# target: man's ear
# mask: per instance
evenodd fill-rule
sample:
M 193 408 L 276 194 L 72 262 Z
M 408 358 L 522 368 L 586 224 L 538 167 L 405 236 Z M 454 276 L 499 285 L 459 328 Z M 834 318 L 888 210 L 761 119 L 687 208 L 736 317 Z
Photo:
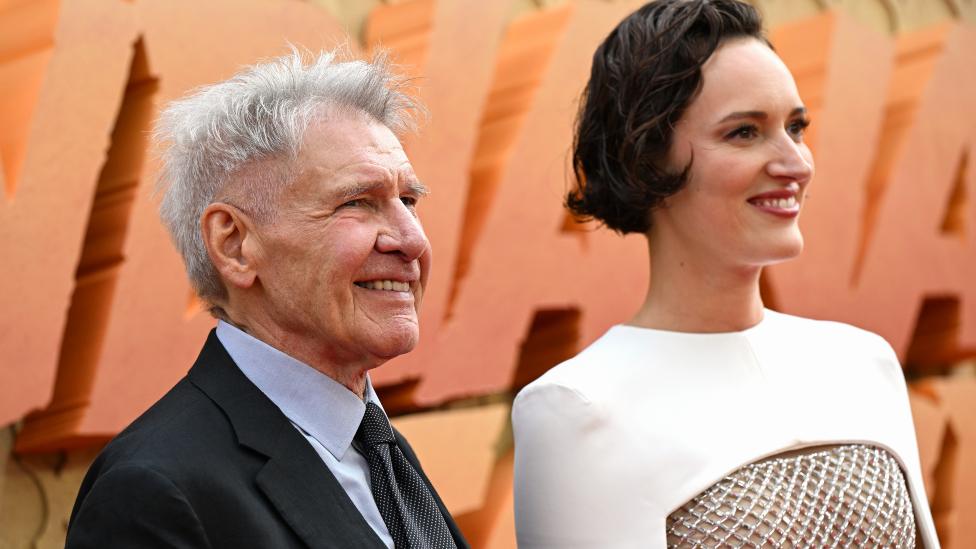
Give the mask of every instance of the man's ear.
M 254 268 L 253 246 L 251 241 L 257 236 L 253 232 L 253 226 L 246 214 L 234 206 L 224 203 L 216 202 L 210 204 L 204 211 L 201 217 L 201 231 L 206 249 L 215 268 L 227 284 L 240 288 L 249 288 L 254 284 L 257 274 Z

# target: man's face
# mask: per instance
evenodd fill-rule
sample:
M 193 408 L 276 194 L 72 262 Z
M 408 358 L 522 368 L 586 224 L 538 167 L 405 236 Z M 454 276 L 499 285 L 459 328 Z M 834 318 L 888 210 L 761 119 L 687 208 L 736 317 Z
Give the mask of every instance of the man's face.
M 331 113 L 311 123 L 296 161 L 296 179 L 280 194 L 275 221 L 257 225 L 258 252 L 256 256 L 257 283 L 263 292 L 269 322 L 280 349 L 296 356 L 311 356 L 344 364 L 377 364 L 413 349 L 419 338 L 418 312 L 429 271 L 431 258 L 430 247 L 416 213 L 416 203 L 425 193 L 394 133 L 363 113 Z

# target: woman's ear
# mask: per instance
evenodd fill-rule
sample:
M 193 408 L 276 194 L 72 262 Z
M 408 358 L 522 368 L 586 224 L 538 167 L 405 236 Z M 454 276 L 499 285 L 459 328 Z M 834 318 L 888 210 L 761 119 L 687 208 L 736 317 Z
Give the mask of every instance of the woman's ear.
M 257 274 L 254 268 L 253 247 L 250 240 L 255 238 L 250 220 L 240 209 L 226 203 L 214 202 L 205 209 L 201 217 L 201 227 L 203 239 L 211 262 L 227 285 L 243 289 L 251 287 L 255 282 Z

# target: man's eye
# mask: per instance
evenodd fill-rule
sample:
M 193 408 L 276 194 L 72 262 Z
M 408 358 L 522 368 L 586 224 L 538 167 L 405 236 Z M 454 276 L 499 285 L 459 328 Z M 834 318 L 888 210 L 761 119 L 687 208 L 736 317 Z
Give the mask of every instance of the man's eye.
M 347 201 L 340 205 L 340 208 L 350 208 L 361 207 L 367 205 L 365 199 L 355 199 Z
M 413 196 L 402 196 L 400 199 L 403 204 L 410 208 L 415 208 L 418 202 L 418 198 Z

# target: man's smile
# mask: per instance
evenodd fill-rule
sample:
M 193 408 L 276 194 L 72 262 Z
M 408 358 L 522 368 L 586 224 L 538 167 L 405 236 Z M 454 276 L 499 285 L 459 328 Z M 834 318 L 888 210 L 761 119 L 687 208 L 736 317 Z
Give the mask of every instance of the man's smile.
M 410 285 L 408 282 L 404 282 L 386 279 L 387 280 L 382 280 L 360 281 L 354 282 L 355 285 L 366 289 L 386 291 L 405 292 L 410 292 Z

